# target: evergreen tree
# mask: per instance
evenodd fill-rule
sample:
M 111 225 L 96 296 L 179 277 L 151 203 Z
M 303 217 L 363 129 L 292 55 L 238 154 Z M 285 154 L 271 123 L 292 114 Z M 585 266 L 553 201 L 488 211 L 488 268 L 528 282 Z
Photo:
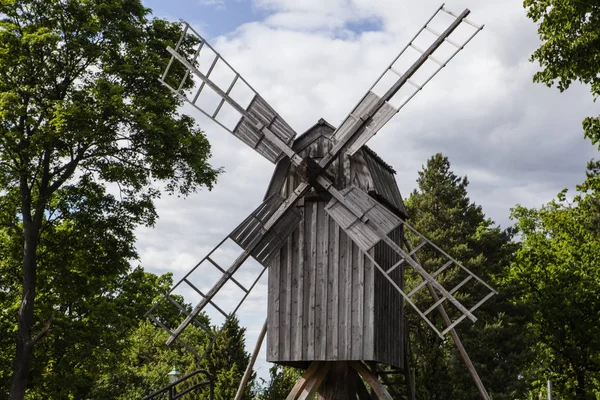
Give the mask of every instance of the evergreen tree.
M 503 291 L 500 286 L 507 271 L 514 245 L 510 244 L 511 232 L 502 230 L 486 217 L 481 208 L 470 200 L 467 193 L 468 181 L 466 177 L 459 177 L 451 172 L 449 159 L 441 154 L 436 154 L 427 161 L 417 178 L 418 188 L 412 192 L 406 202 L 410 224 L 481 278 Z M 520 313 L 506 298 L 506 294 L 502 293 L 486 303 L 477 312 L 478 321 L 475 325 L 465 321 L 457 326 L 457 331 L 485 385 L 494 399 L 513 399 L 524 390 L 524 385 L 517 377 L 527 352 L 527 343 L 521 335 Z M 438 399 L 479 399 L 479 394 L 452 341 L 444 342 L 415 314 L 408 312 L 413 363 L 416 369 L 417 398 Z M 446 262 L 435 252 L 431 250 L 417 252 L 419 260 L 428 271 L 434 271 Z M 455 275 L 452 271 L 438 276 L 447 288 L 454 286 Z M 439 326 L 444 325 L 440 317 L 433 317 Z M 410 286 L 411 275 L 407 269 L 407 279 Z

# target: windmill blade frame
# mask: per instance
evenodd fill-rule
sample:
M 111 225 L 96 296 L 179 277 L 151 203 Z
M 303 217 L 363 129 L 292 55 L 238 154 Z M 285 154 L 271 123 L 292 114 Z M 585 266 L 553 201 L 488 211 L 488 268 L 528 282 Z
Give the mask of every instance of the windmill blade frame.
M 181 36 L 175 48 L 167 47 L 167 51 L 172 55 L 161 78 L 160 82 L 212 120 L 273 163 L 277 163 L 280 159 L 286 155 L 293 158 L 293 154 L 286 154 L 282 149 L 282 144 L 288 147 L 296 137 L 296 133 L 289 125 L 239 73 L 187 22 L 182 22 L 184 28 Z M 178 50 L 186 35 L 190 35 L 199 42 L 198 46 L 191 60 L 186 59 Z M 180 81 L 176 76 L 174 86 L 168 82 L 169 73 L 174 62 L 179 62 L 185 67 L 186 71 Z M 187 80 L 195 78 L 201 80 L 200 85 L 194 93 L 187 94 L 182 90 Z M 214 56 L 206 73 L 200 71 L 199 58 L 206 52 Z M 200 97 L 209 91 L 208 96 L 212 95 L 214 102 L 203 105 L 199 104 Z M 221 66 L 223 70 L 221 74 L 224 81 L 220 83 L 210 78 Z M 222 116 L 225 112 L 229 110 L 229 115 Z M 235 92 L 240 92 L 237 100 Z M 209 106 L 213 106 L 213 110 L 209 110 Z
M 324 209 L 361 250 L 364 254 L 428 325 L 442 338 L 458 324 L 466 318 L 477 321 L 472 313 L 494 295 L 497 291 L 403 220 L 394 214 L 376 200 L 357 187 L 351 186 L 334 194 L 334 196 Z M 391 277 L 390 274 L 405 263 L 410 265 L 424 280 L 407 294 Z M 489 291 L 486 295 L 470 308 L 466 308 L 453 294 L 472 279 Z M 447 300 L 460 311 L 461 315 L 449 324 L 443 330 L 439 330 L 427 316 L 432 311 L 442 305 Z M 415 256 L 416 252 L 425 246 L 429 246 L 448 261 L 432 274 L 426 271 Z M 386 271 L 368 252 L 381 240 L 400 256 L 400 260 Z M 389 238 L 388 234 L 401 225 L 408 229 L 423 241 L 408 253 Z M 452 267 L 456 267 L 466 274 L 466 278 L 449 290 L 435 279 L 438 275 Z M 432 288 L 441 294 L 424 312 L 410 299 L 425 286 Z
M 419 92 L 442 69 L 483 29 L 484 25 L 478 25 L 466 19 L 470 12 L 468 8 L 458 15 L 446 9 L 442 4 L 383 72 L 340 125 L 334 134 L 334 140 L 337 144 L 330 159 L 336 158 L 338 152 L 345 148 L 349 154 L 353 155 Z M 405 53 L 411 47 L 422 55 L 403 72 L 398 71 L 393 67 L 396 63 Z M 454 17 L 454 21 L 440 34 L 428 26 L 441 11 Z M 439 67 L 420 84 L 410 80 L 427 60 L 432 60 Z M 448 37 L 463 23 L 469 25 L 475 29 L 467 39 L 460 43 L 455 42 Z M 373 91 L 382 81 L 387 72 L 397 76 L 396 82 L 388 88 L 382 96 L 378 96 Z M 437 37 L 426 50 L 422 50 L 412 43 L 426 30 Z M 394 97 L 406 83 L 414 87 L 412 94 L 397 107 L 391 104 Z M 457 48 L 450 56 L 443 60 L 436 59 L 433 55 L 443 43 L 448 43 Z M 325 168 L 331 160 L 324 160 L 321 164 Z M 362 127 L 361 134 L 356 134 Z

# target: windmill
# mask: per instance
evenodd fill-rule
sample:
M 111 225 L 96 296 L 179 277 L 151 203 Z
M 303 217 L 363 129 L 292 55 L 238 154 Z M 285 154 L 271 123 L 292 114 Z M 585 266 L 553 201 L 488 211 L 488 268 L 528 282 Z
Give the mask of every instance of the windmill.
M 306 399 L 318 392 L 321 399 L 371 398 L 363 380 L 377 398 L 392 398 L 384 385 L 386 372 L 377 368 L 377 364 L 406 371 L 408 366 L 404 307 L 408 306 L 441 338 L 451 335 L 484 400 L 489 397 L 454 329 L 464 319 L 475 321 L 474 311 L 497 292 L 490 286 L 408 224 L 401 196 L 393 176 L 393 169 L 366 146 L 367 142 L 483 28 L 467 19 L 469 9 L 457 15 L 442 5 L 392 61 L 337 129 L 322 120 L 300 137 L 230 64 L 225 61 L 189 24 L 184 23 L 182 36 L 174 48 L 168 47 L 171 58 L 161 78 L 163 84 L 222 127 L 276 165 L 264 202 L 153 306 L 147 315 L 170 334 L 167 344 L 178 341 L 201 360 L 212 346 L 199 351 L 186 343 L 180 335 L 192 323 L 204 329 L 216 340 L 221 333 L 204 326 L 199 316 L 210 308 L 228 321 L 238 311 L 264 273 L 268 270 L 268 316 L 237 398 L 241 398 L 247 377 L 266 332 L 268 361 L 302 368 L 306 371 L 287 399 Z M 162 304 L 171 305 L 186 315 L 177 327 L 168 326 L 154 314 Z M 193 309 L 187 310 L 173 293 L 183 289 L 192 292 L 199 300 Z M 442 261 L 436 270 L 430 272 L 419 261 L 419 252 L 434 253 Z M 219 299 L 228 286 L 234 288 L 242 295 L 227 309 Z M 178 51 L 182 43 L 190 38 L 199 44 L 189 59 Z M 261 264 L 250 281 L 243 267 L 252 259 Z M 204 278 L 208 270 L 217 271 L 218 277 L 208 286 Z M 234 254 L 224 248 L 230 242 L 237 244 L 239 252 Z M 189 79 L 199 84 L 191 91 L 183 91 Z M 405 273 L 412 273 L 411 286 L 405 286 Z M 452 273 L 452 288 L 441 277 Z M 218 254 L 229 254 L 227 261 L 218 261 Z M 419 240 L 414 248 L 408 241 L 408 236 Z M 192 278 L 200 270 L 202 277 Z

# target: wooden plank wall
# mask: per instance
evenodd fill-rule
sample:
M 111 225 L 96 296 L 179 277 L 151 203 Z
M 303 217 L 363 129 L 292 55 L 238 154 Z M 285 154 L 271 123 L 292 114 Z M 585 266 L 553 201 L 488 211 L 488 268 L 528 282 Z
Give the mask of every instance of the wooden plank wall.
M 375 277 L 374 292 L 376 293 L 374 305 L 375 309 L 375 325 L 374 329 L 375 341 L 375 358 L 380 362 L 402 368 L 404 363 L 404 317 L 403 298 L 384 275 L 376 270 Z M 385 243 L 381 242 L 375 246 L 375 259 L 383 269 L 387 270 L 400 260 L 400 256 Z M 394 281 L 403 289 L 403 268 L 397 268 L 389 274 Z M 389 237 L 400 246 L 403 234 L 401 226 L 390 233 Z
M 374 267 L 361 253 L 359 249 L 324 211 L 325 202 L 305 202 L 305 218 L 270 266 L 268 285 L 269 297 L 267 351 L 267 361 L 286 362 L 322 360 L 372 360 L 374 356 Z
M 327 200 L 307 197 L 297 205 L 303 213 L 303 219 L 269 266 L 267 361 L 300 366 L 312 360 L 361 360 L 384 362 L 401 368 L 403 359 L 403 306 L 401 297 L 391 285 L 324 211 Z M 392 172 L 370 154 L 361 150 L 352 157 L 342 156 L 327 169 L 333 177 L 338 190 L 352 184 L 367 192 L 373 191 L 391 200 L 389 204 L 403 204 Z M 331 147 L 330 136 L 333 131 L 329 126 L 321 125 L 296 140 L 303 145 L 295 150 L 303 157 L 309 156 L 318 161 Z M 298 180 L 290 169 L 284 183 L 283 168 L 278 168 L 269 188 L 269 192 L 278 191 L 286 197 L 297 185 Z M 395 254 L 380 243 L 372 250 L 372 254 L 382 266 L 392 266 L 397 260 Z M 402 269 L 391 274 L 397 282 L 402 282 Z M 398 244 L 402 233 L 399 229 L 390 235 Z

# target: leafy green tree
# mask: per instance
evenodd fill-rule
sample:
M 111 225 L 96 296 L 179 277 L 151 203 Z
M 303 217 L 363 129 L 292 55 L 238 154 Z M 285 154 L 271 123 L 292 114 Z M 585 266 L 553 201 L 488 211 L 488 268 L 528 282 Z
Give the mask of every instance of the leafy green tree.
M 512 214 L 521 235 L 522 244 L 511 270 L 510 278 L 520 289 L 518 300 L 533 309 L 533 316 L 526 328 L 537 338 L 536 350 L 537 358 L 531 370 L 534 387 L 544 385 L 547 378 L 553 379 L 555 392 L 564 398 L 595 399 L 600 393 L 600 389 L 597 385 L 600 370 L 600 270 L 600 162 L 591 162 L 588 168 L 588 181 L 579 187 L 573 200 L 569 201 L 566 190 L 562 191 L 556 199 L 538 209 L 516 206 Z
M 302 375 L 303 371 L 295 368 L 277 365 L 273 365 L 269 371 L 269 381 L 264 385 L 257 397 L 258 400 L 274 400 L 285 399 L 291 391 Z
M 523 4 L 527 11 L 527 16 L 537 23 L 539 36 L 543 43 L 532 55 L 531 61 L 538 61 L 543 69 L 534 75 L 534 81 L 543 83 L 550 87 L 556 84 L 561 92 L 567 89 L 575 81 L 590 85 L 592 95 L 595 101 L 600 94 L 600 2 L 596 0 L 524 0 Z M 583 126 L 586 137 L 591 139 L 594 144 L 600 143 L 600 118 L 596 116 L 586 118 L 583 122 Z
M 494 286 L 499 286 L 507 272 L 514 246 L 510 243 L 511 231 L 503 231 L 485 216 L 481 208 L 470 200 L 467 193 L 468 181 L 466 177 L 459 177 L 452 172 L 448 158 L 439 153 L 428 160 L 417 179 L 418 187 L 406 201 L 410 224 L 476 274 Z M 458 325 L 457 331 L 487 389 L 495 399 L 513 399 L 525 389 L 517 377 L 520 365 L 526 361 L 527 343 L 523 341 L 519 320 L 520 312 L 507 300 L 504 288 L 499 288 L 502 293 L 489 301 L 477 311 L 478 321 L 475 325 L 465 322 Z M 479 394 L 452 341 L 444 342 L 415 314 L 408 312 L 413 361 L 416 371 L 417 398 L 438 399 L 458 398 L 463 399 L 479 399 Z M 423 249 L 416 252 L 419 260 L 427 270 L 433 272 L 446 262 L 438 252 Z M 446 287 L 452 287 L 458 283 L 454 271 L 438 275 Z M 440 317 L 435 315 L 437 326 L 444 326 Z M 411 276 L 407 269 L 407 284 L 411 285 Z
M 179 37 L 179 26 L 162 20 L 148 18 L 150 11 L 137 0 L 2 0 L 0 4 L 0 194 L 2 235 L 10 235 L 10 253 L 20 247 L 20 263 L 7 266 L 18 279 L 2 285 L 2 292 L 17 290 L 21 295 L 16 306 L 7 311 L 14 324 L 13 368 L 9 400 L 20 400 L 24 398 L 37 344 L 55 327 L 61 331 L 61 316 L 80 312 L 76 297 L 70 305 L 43 303 L 42 294 L 53 292 L 52 285 L 84 285 L 92 289 L 106 268 L 125 268 L 105 265 L 102 260 L 112 248 L 97 248 L 97 269 L 68 275 L 72 282 L 65 282 L 60 274 L 62 266 L 53 264 L 51 251 L 44 255 L 43 235 L 69 228 L 76 215 L 87 218 L 85 224 L 104 226 L 107 245 L 123 247 L 123 258 L 135 258 L 133 229 L 140 224 L 152 225 L 156 217 L 153 202 L 161 194 L 156 183 L 161 181 L 166 192 L 187 195 L 201 186 L 211 187 L 219 173 L 208 164 L 210 148 L 205 136 L 195 127 L 192 118 L 177 113 L 181 100 L 160 85 L 158 78 L 168 58 L 165 48 Z M 185 41 L 181 50 L 190 54 L 193 43 Z M 113 197 L 106 189 L 109 185 L 118 195 Z M 81 324 L 92 315 L 80 314 Z M 93 212 L 86 209 L 91 201 Z M 61 302 L 69 296 L 63 292 Z M 66 258 L 55 262 L 73 261 Z

